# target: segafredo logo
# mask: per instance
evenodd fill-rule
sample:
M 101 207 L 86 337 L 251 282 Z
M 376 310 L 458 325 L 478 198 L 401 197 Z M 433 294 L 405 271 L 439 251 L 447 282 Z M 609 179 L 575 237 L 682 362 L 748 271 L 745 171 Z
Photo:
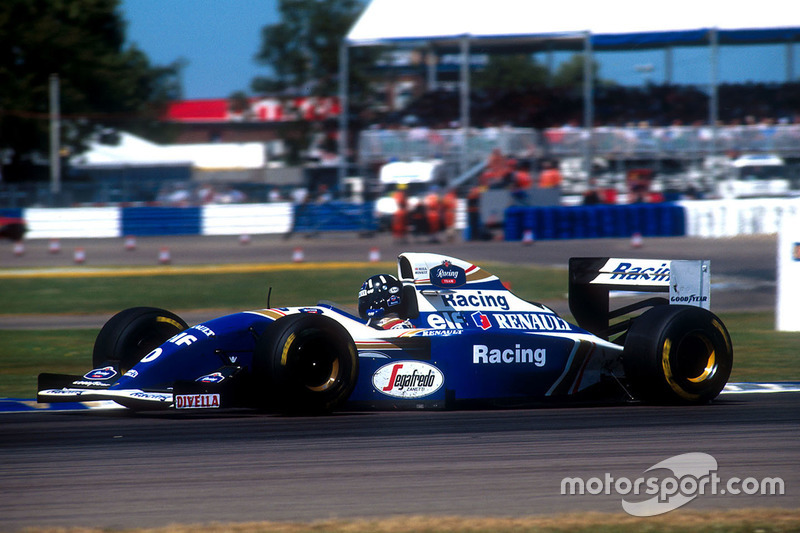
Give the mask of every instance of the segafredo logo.
M 425 362 L 413 361 L 397 361 L 380 367 L 374 374 L 372 380 L 374 388 L 383 394 L 394 397 L 408 399 L 425 397 L 439 390 L 444 382 L 444 375 L 438 368 Z
M 429 272 L 431 284 L 438 287 L 447 288 L 453 288 L 461 286 L 466 283 L 466 273 L 464 269 L 454 265 L 449 261 L 445 260 L 441 265 L 431 268 Z

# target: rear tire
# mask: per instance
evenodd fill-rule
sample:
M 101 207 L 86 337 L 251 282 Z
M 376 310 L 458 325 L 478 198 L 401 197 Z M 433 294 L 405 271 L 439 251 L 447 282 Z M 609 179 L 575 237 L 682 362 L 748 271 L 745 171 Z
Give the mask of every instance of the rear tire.
M 279 319 L 268 326 L 256 345 L 253 358 L 253 372 L 255 379 L 254 393 L 258 406 L 290 414 L 323 414 L 331 411 L 347 400 L 355 386 L 359 372 L 358 356 L 354 341 L 344 327 L 332 319 L 316 314 L 298 314 Z
M 628 332 L 624 346 L 623 361 L 627 379 L 636 397 L 646 402 L 666 404 L 703 404 L 716 398 L 726 384 L 732 370 L 733 350 L 729 334 L 721 320 L 708 310 L 692 306 L 666 305 L 650 309 L 635 319 Z
M 95 368 L 111 363 L 117 366 L 120 373 L 124 373 L 134 366 L 146 355 L 170 338 L 189 327 L 182 319 L 170 311 L 151 307 L 134 307 L 119 312 L 106 322 L 95 340 L 92 360 Z

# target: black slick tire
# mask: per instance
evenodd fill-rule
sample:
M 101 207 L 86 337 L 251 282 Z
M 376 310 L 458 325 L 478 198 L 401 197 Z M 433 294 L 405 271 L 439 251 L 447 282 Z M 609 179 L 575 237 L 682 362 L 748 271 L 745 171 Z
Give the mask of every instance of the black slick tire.
M 733 350 L 729 333 L 720 319 L 708 310 L 692 306 L 666 305 L 650 309 L 635 319 L 628 331 L 624 346 L 623 359 L 626 377 L 636 397 L 648 403 L 669 404 L 699 404 L 706 403 L 716 398 L 726 384 L 731 372 L 733 363 Z
M 108 320 L 101 330 L 95 341 L 92 360 L 95 368 L 108 364 L 116 365 L 120 373 L 124 373 L 135 365 L 147 354 L 173 336 L 186 329 L 188 325 L 177 315 L 167 310 L 151 307 L 135 307 L 121 311 Z
M 359 369 L 358 356 L 354 341 L 344 327 L 332 319 L 316 314 L 305 313 L 281 318 L 268 326 L 256 345 L 253 357 L 254 393 L 258 407 L 288 414 L 324 414 L 336 409 L 349 397 L 356 384 Z

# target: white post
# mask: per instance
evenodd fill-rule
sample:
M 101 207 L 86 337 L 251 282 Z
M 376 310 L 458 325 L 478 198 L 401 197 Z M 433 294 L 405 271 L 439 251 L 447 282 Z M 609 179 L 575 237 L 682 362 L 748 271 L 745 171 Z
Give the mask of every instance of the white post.
M 594 92 L 594 78 L 593 59 L 592 36 L 589 31 L 584 35 L 583 76 L 583 95 L 584 109 L 583 118 L 585 134 L 583 141 L 583 166 L 587 176 L 587 179 L 591 178 L 591 173 L 593 157 Z
M 718 138 L 718 114 L 719 110 L 718 91 L 719 69 L 719 51 L 718 32 L 717 28 L 712 28 L 709 32 L 710 60 L 710 82 L 709 115 L 709 124 L 712 134 L 712 150 L 711 155 L 717 155 L 718 148 L 717 144 Z
M 800 315 L 797 311 L 797 302 L 800 297 L 800 213 L 784 211 L 780 224 L 778 235 L 777 266 L 776 331 L 800 331 Z
M 58 74 L 51 74 L 49 82 L 50 112 L 50 176 L 51 180 L 50 187 L 51 193 L 55 195 L 59 194 L 61 190 L 60 142 L 60 107 L 59 84 L 59 78 Z
M 434 48 L 430 47 L 426 52 L 425 59 L 427 71 L 427 91 L 437 91 L 437 72 L 438 56 Z
M 467 160 L 468 156 L 468 139 L 470 124 L 470 49 L 469 36 L 466 35 L 461 38 L 460 49 L 461 56 L 460 77 L 460 115 L 461 141 L 459 167 L 459 174 L 465 173 L 468 166 Z
M 338 145 L 339 162 L 338 173 L 338 184 L 341 186 L 343 179 L 347 176 L 348 146 L 349 81 L 349 64 L 348 45 L 346 39 L 340 44 L 339 55 L 339 99 L 340 107 Z

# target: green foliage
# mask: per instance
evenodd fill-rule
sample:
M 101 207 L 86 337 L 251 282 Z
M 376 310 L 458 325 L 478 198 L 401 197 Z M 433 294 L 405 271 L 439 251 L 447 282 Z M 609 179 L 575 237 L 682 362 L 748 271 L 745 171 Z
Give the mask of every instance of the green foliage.
M 571 58 L 560 65 L 554 74 L 552 82 L 555 87 L 577 90 L 582 90 L 584 77 L 584 54 L 574 54 Z M 599 64 L 594 60 L 592 66 L 592 71 L 595 82 L 595 84 L 599 83 L 598 77 L 599 69 Z
M 546 85 L 549 74 L 547 68 L 539 64 L 530 56 L 519 54 L 513 55 L 491 55 L 486 68 L 474 76 L 473 85 L 476 89 L 500 89 L 510 91 L 520 91 L 529 90 L 534 87 L 541 87 Z
M 339 66 L 339 48 L 347 33 L 363 9 L 363 0 L 280 0 L 279 7 L 281 22 L 265 26 L 262 30 L 262 44 L 255 57 L 258 62 L 272 67 L 275 75 L 274 79 L 256 78 L 251 85 L 255 91 L 269 92 L 290 88 L 312 94 L 321 95 L 336 95 Z M 351 62 L 351 66 L 358 70 L 358 65 Z
M 4 0 L 0 5 L 0 129 L 0 149 L 12 149 L 15 158 L 10 168 L 4 170 L 4 180 L 24 179 L 23 163 L 35 152 L 48 153 L 49 82 L 51 75 L 57 74 L 59 78 L 62 121 L 62 144 L 72 150 L 80 150 L 85 137 L 99 125 L 107 126 L 138 119 L 145 122 L 158 116 L 158 104 L 180 95 L 178 76 L 180 63 L 162 67 L 153 67 L 144 53 L 135 47 L 125 48 L 124 22 L 118 10 L 119 0 Z

